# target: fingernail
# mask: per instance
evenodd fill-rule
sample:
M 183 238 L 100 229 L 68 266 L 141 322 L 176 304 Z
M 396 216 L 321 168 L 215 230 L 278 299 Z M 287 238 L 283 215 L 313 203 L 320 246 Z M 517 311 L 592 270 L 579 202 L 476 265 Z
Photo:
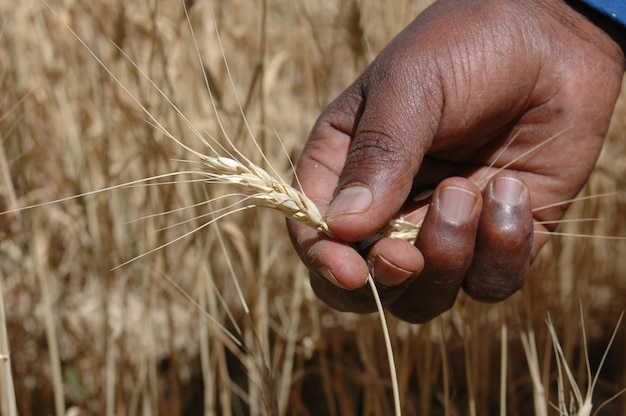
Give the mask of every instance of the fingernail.
M 337 286 L 344 288 L 339 283 L 332 272 L 328 268 L 324 267 L 321 267 L 319 271 L 322 276 L 327 280 Z
M 478 199 L 474 193 L 462 188 L 454 186 L 450 186 L 440 190 L 437 196 L 438 202 L 438 207 L 441 213 L 450 220 L 456 222 L 463 222 L 468 220 Z
M 360 287 L 366 284 L 367 282 L 368 275 L 364 276 L 362 284 L 359 281 L 357 286 L 351 288 L 340 283 L 337 279 L 334 274 L 329 268 L 325 267 L 321 267 L 318 272 L 327 280 L 336 286 L 343 289 L 348 290 L 352 290 L 356 288 L 356 287 Z
M 373 197 L 371 190 L 364 186 L 355 185 L 342 189 L 335 197 L 331 203 L 326 214 L 327 217 L 351 213 L 360 213 L 365 211 L 372 205 Z
M 377 255 L 372 266 L 372 272 L 377 282 L 385 286 L 390 287 L 396 286 L 402 283 L 414 273 L 399 267 L 392 263 L 381 255 Z
M 506 177 L 498 177 L 492 184 L 492 194 L 494 198 L 502 202 L 513 204 L 520 204 L 522 196 L 525 190 L 525 185 L 520 181 L 514 178 Z
M 323 266 L 320 270 L 320 274 L 327 280 L 336 286 L 342 287 L 341 286 L 335 277 L 335 275 L 330 270 Z

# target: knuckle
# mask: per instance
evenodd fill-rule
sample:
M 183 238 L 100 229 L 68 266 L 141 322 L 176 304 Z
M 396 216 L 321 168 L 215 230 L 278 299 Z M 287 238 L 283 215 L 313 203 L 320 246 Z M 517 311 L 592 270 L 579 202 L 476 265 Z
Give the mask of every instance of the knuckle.
M 403 140 L 378 131 L 364 131 L 359 134 L 358 139 L 354 140 L 347 154 L 339 186 L 343 186 L 352 183 L 365 181 L 371 186 L 389 186 L 394 187 L 399 185 L 412 183 L 418 164 L 409 144 L 405 144 Z
M 359 132 L 358 139 L 354 140 L 348 154 L 347 158 L 348 162 L 371 164 L 373 165 L 386 164 L 406 163 L 407 157 L 407 145 L 404 140 L 381 131 L 365 130 Z

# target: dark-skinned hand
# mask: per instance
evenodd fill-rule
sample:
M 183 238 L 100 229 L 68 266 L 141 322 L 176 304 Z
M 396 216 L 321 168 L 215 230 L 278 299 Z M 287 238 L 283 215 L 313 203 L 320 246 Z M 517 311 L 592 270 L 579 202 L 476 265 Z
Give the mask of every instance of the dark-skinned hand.
M 324 111 L 314 126 L 296 169 L 301 188 L 319 207 L 336 238 L 330 238 L 294 221 L 288 224 L 294 246 L 309 269 L 313 290 L 322 300 L 338 310 L 364 313 L 376 310 L 372 296 L 365 283 L 370 271 L 377 282 L 385 308 L 401 319 L 413 322 L 425 322 L 452 307 L 460 289 L 479 301 L 494 302 L 504 299 L 523 287 L 530 262 L 547 240 L 552 226 L 537 223 L 561 219 L 567 204 L 541 210 L 534 209 L 573 198 L 584 185 L 599 155 L 619 91 L 624 70 L 624 54 L 615 38 L 570 4 L 560 0 L 440 0 L 424 11 L 384 49 L 366 71 Z M 390 220 L 410 211 L 411 222 L 423 223 L 415 245 L 400 239 L 382 238 L 365 250 L 357 243 L 386 227 Z M 430 199 L 415 198 L 434 190 Z M 429 209 L 413 210 L 426 203 Z

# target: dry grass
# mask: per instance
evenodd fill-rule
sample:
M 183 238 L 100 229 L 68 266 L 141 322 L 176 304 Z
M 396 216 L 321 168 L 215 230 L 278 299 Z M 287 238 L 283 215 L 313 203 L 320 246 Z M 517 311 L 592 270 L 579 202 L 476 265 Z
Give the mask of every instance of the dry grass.
M 80 409 L 87 414 L 390 414 L 393 404 L 381 331 L 377 317 L 335 313 L 317 301 L 308 286 L 306 272 L 291 249 L 281 216 L 263 209 L 235 213 L 170 244 L 233 206 L 232 189 L 196 176 L 161 176 L 189 169 L 194 150 L 209 154 L 198 133 L 220 153 L 233 147 L 274 176 L 290 177 L 289 157 L 296 158 L 313 121 L 324 105 L 341 91 L 425 2 L 399 1 L 390 7 L 380 0 L 314 3 L 279 0 L 217 2 L 212 6 L 234 81 L 229 81 L 207 1 L 186 1 L 214 101 L 207 92 L 181 1 L 132 1 L 50 2 L 58 17 L 40 0 L 0 1 L 0 25 L 0 212 L 152 177 L 156 180 L 0 217 L 0 269 L 9 351 L 0 343 L 11 367 L 19 414 L 61 414 Z M 625 242 L 557 236 L 544 251 L 524 292 L 499 305 L 481 305 L 462 297 L 452 311 L 426 325 L 413 326 L 389 318 L 404 414 L 495 414 L 502 408 L 509 414 L 527 415 L 548 402 L 558 403 L 557 368 L 545 319 L 549 311 L 566 360 L 580 386 L 588 382 L 579 309 L 582 305 L 592 370 L 598 365 L 621 311 L 626 307 Z M 621 101 L 599 166 L 584 193 L 593 195 L 623 189 L 625 173 L 626 100 Z M 601 217 L 601 221 L 562 224 L 560 232 L 626 236 L 624 193 L 574 204 L 570 218 Z M 626 339 L 620 330 L 595 387 L 595 407 L 626 386 Z M 141 108 L 63 25 L 70 26 L 156 120 L 149 121 Z M 532 333 L 536 374 L 533 382 L 521 339 Z M 601 414 L 626 414 L 626 399 L 622 396 L 602 409 Z M 187 118 L 188 125 L 142 74 L 142 70 Z M 188 148 L 182 147 L 153 125 L 156 121 Z M 10 404 L 3 400 L 1 414 L 10 414 Z M 244 124 L 234 90 L 248 119 Z M 537 379 L 545 389 L 544 401 L 537 390 Z

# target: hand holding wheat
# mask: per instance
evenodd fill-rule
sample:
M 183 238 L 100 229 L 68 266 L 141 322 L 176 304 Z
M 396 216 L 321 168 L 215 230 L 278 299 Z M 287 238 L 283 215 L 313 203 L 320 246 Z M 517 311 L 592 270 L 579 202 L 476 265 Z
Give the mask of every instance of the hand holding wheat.
M 235 213 L 264 204 L 316 230 L 295 236 L 296 246 L 318 249 L 315 238 L 342 223 L 328 214 L 326 198 L 311 200 L 276 178 L 289 169 L 285 155 L 296 152 L 304 132 L 290 124 L 295 119 L 309 120 L 317 108 L 311 97 L 325 97 L 350 75 L 333 67 L 330 78 L 308 68 L 332 69 L 328 62 L 346 62 L 345 56 L 370 61 L 364 50 L 349 50 L 364 40 L 386 39 L 399 23 L 398 14 L 409 15 L 400 3 L 338 2 L 303 8 L 286 8 L 279 2 L 253 2 L 243 8 L 226 2 L 165 1 L 161 2 L 51 2 L 6 2 L 0 49 L 6 67 L 0 79 L 5 93 L 0 103 L 3 208 L 20 215 L 2 215 L 2 278 L 7 326 L 0 337 L 4 392 L 11 396 L 11 369 L 16 373 L 13 408 L 31 409 L 33 397 L 55 397 L 40 406 L 47 413 L 65 414 L 66 399 L 94 414 L 112 414 L 118 409 L 147 413 L 159 408 L 170 414 L 191 404 L 198 412 L 228 414 L 243 408 L 253 413 L 288 414 L 299 408 L 317 414 L 322 403 L 330 413 L 359 408 L 369 414 L 390 414 L 389 385 L 393 386 L 396 414 L 402 404 L 423 414 L 469 408 L 468 413 L 483 414 L 498 401 L 502 410 L 527 400 L 528 373 L 515 370 L 520 355 L 506 349 L 516 340 L 505 331 L 523 297 L 491 309 L 466 302 L 431 325 L 418 327 L 395 322 L 384 332 L 391 362 L 391 343 L 397 350 L 399 378 L 380 359 L 380 332 L 372 318 L 330 313 L 309 296 L 301 265 L 291 260 L 288 242 L 273 233 L 280 216 L 259 212 Z M 389 240 L 441 240 L 446 230 L 432 225 L 441 210 L 456 219 L 467 208 L 472 219 L 480 212 L 479 224 L 501 224 L 497 217 L 486 220 L 492 193 L 527 203 L 528 189 L 505 171 L 500 179 L 487 174 L 478 185 L 455 178 L 436 191 L 423 231 L 417 234 L 425 209 L 393 219 L 392 224 L 353 244 L 329 240 L 362 260 L 357 250 L 402 255 L 415 249 L 409 242 Z M 584 312 L 598 329 L 612 318 L 596 319 L 624 301 L 609 271 L 598 277 L 595 263 L 574 245 L 582 240 L 569 238 L 563 243 L 572 250 L 549 260 L 564 267 L 554 279 L 536 279 L 531 295 L 544 294 L 523 327 L 542 326 L 546 308 L 569 318 L 574 298 L 592 299 L 594 306 Z M 535 403 L 547 408 L 553 380 L 541 380 L 543 358 L 529 347 Z M 338 14 L 315 42 L 324 58 L 311 54 L 309 25 L 327 19 L 330 11 Z M 524 162 L 561 135 L 555 133 L 492 171 Z M 406 272 L 390 261 L 370 264 L 377 276 L 400 280 Z M 574 289 L 553 290 L 570 282 L 567 268 L 574 256 L 594 272 L 581 270 Z M 221 77 L 214 57 L 208 52 L 220 51 L 232 58 L 236 76 Z M 501 344 L 500 397 L 496 397 L 492 361 L 495 344 Z M 272 98 L 297 103 L 298 114 L 279 111 Z M 608 252 L 597 240 L 606 224 L 594 221 L 594 239 L 593 248 Z M 607 221 L 623 204 L 597 205 Z M 597 399 L 614 386 L 610 374 L 599 383 Z M 458 350 L 459 342 L 464 343 L 465 363 L 447 359 Z M 352 263 L 339 258 L 328 272 L 331 276 Z M 272 141 L 265 133 L 273 125 L 287 140 Z M 309 386 L 324 386 L 325 393 L 312 401 Z M 614 155 L 621 146 L 611 142 L 611 168 L 620 166 Z M 429 194 L 416 188 L 410 199 L 425 201 Z M 578 358 L 577 342 L 566 338 L 567 349 Z M 250 91 L 237 111 L 237 91 Z M 383 287 L 385 302 L 393 303 L 394 291 Z M 521 386 L 522 393 L 509 398 L 511 383 Z M 619 257 L 606 270 L 622 271 Z M 290 36 L 279 29 L 286 20 L 303 23 L 284 27 Z M 425 1 L 404 1 L 417 11 Z M 354 299 L 367 290 L 343 291 Z M 596 175 L 589 189 L 607 180 Z M 224 49 L 216 26 L 224 27 Z M 447 375 L 465 371 L 466 380 Z M 610 244 L 609 253 L 619 253 L 618 244 Z M 441 286 L 432 300 L 440 304 Z M 358 41 L 347 46 L 344 34 Z M 315 178 L 304 177 L 307 190 Z M 207 88 L 198 88 L 204 74 Z M 249 135 L 240 134 L 249 121 Z
M 374 309 L 367 291 L 349 291 L 362 285 L 370 269 L 379 283 L 396 288 L 386 290 L 387 308 L 404 320 L 425 321 L 450 308 L 460 288 L 482 301 L 499 301 L 522 287 L 529 262 L 548 238 L 545 234 L 564 213 L 564 206 L 537 211 L 541 207 L 572 198 L 584 185 L 600 151 L 619 90 L 624 68 L 624 53 L 610 36 L 564 2 L 535 0 L 530 2 L 482 1 L 469 8 L 467 2 L 440 0 L 415 20 L 381 54 L 364 74 L 325 111 L 314 127 L 297 170 L 304 192 L 319 204 L 332 232 L 343 241 L 354 243 L 384 228 L 394 216 L 415 208 L 414 196 L 436 188 L 431 209 L 425 219 L 415 247 L 403 241 L 380 239 L 364 257 L 349 245 L 320 236 L 295 223 L 290 229 L 300 255 L 310 269 L 313 287 L 321 298 L 337 309 L 363 312 Z M 554 138 L 531 155 L 524 153 L 547 138 Z M 452 176 L 465 176 L 440 183 L 441 179 Z M 501 169 L 498 179 L 486 180 Z M 533 240 L 532 217 L 537 221 Z

